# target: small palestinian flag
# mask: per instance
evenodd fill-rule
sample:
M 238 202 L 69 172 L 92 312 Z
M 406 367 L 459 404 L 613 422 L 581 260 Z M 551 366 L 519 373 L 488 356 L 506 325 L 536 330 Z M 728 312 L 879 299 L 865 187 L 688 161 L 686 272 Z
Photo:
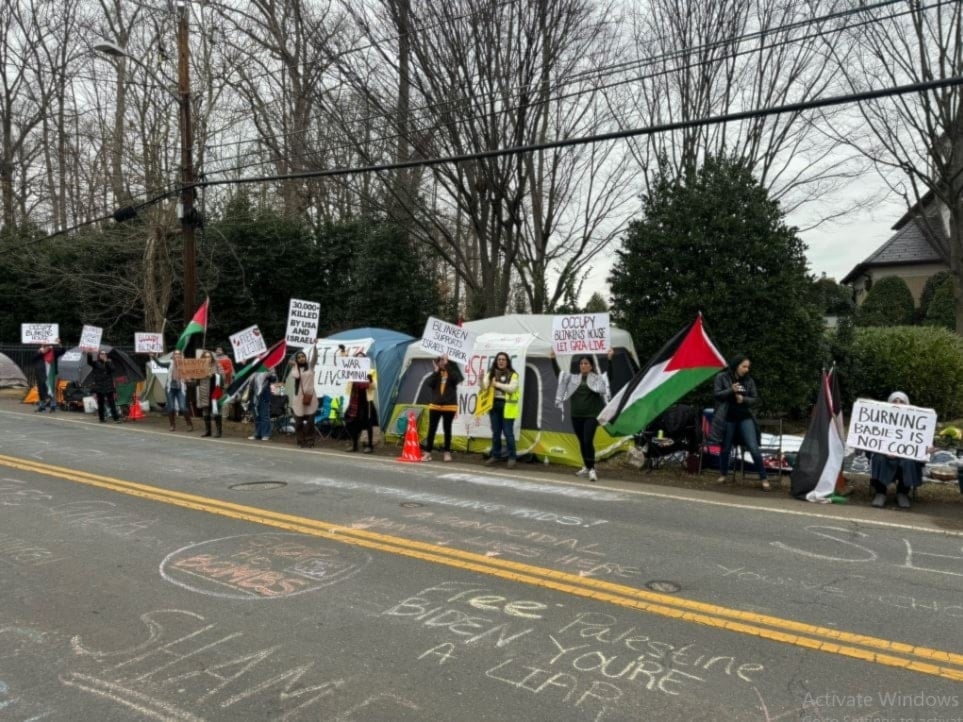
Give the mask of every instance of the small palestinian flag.
M 790 474 L 792 495 L 800 499 L 824 503 L 831 501 L 841 472 L 845 454 L 845 445 L 842 433 L 842 418 L 838 385 L 833 372 L 823 372 L 821 388 L 809 425 Z
M 175 345 L 176 350 L 184 351 L 188 344 L 191 337 L 199 333 L 205 333 L 207 328 L 209 301 L 208 297 L 194 315 L 191 321 L 184 330 Z
M 619 391 L 597 418 L 613 436 L 626 436 L 638 434 L 661 413 L 673 403 L 726 366 L 725 360 L 704 331 L 701 313 L 690 326 L 676 334 L 623 389 Z
M 287 352 L 286 347 L 286 341 L 282 339 L 258 356 L 253 359 L 246 365 L 236 372 L 230 385 L 227 390 L 227 397 L 233 397 L 238 395 L 256 374 L 269 371 L 282 362 Z

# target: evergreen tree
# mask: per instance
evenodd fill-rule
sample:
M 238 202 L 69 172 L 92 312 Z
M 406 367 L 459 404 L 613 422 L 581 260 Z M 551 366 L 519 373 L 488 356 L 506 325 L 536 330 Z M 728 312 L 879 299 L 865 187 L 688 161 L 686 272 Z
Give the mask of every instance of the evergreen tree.
M 811 278 L 806 273 L 805 247 L 793 228 L 787 227 L 777 201 L 770 199 L 744 162 L 725 158 L 708 158 L 702 167 L 678 179 L 662 178 L 644 200 L 644 216 L 630 225 L 610 277 L 613 320 L 632 333 L 640 358 L 648 358 L 702 310 L 708 332 L 728 359 L 740 352 L 750 356 L 764 407 L 770 410 L 790 410 L 802 406 L 811 390 L 825 351 L 821 309 L 814 303 Z
M 871 326 L 893 326 L 912 325 L 915 313 L 915 305 L 912 293 L 903 279 L 896 276 L 889 276 L 881 279 L 872 285 L 863 303 L 857 311 L 856 320 L 857 325 L 862 327 Z

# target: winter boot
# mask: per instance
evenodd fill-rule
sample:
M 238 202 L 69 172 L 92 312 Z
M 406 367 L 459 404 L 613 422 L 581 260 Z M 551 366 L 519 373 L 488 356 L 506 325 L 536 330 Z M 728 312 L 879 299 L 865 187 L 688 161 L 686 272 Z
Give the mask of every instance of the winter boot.
M 215 438 L 222 438 L 222 417 L 217 415 L 214 419 L 216 431 L 214 435 Z
M 171 411 L 168 416 L 170 426 L 169 431 L 175 431 L 175 427 L 176 413 Z
M 211 428 L 211 418 L 209 415 L 205 415 L 203 418 L 205 428 L 205 432 L 202 435 L 202 437 L 211 437 L 212 433 Z
M 184 418 L 187 425 L 187 429 L 190 433 L 194 430 L 192 422 L 192 418 L 191 413 L 189 409 L 184 411 Z

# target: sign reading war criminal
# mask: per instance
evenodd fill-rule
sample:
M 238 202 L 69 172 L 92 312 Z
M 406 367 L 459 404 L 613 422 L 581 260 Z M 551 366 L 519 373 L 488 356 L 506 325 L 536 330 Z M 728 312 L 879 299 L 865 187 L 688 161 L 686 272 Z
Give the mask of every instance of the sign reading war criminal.
M 902 404 L 894 404 L 865 399 L 857 399 L 853 406 L 846 445 L 853 448 L 898 457 L 924 461 L 929 459 L 928 448 L 932 446 L 937 420 L 936 410 Z
M 317 338 L 320 312 L 320 303 L 291 298 L 289 304 L 289 311 L 285 338 L 288 346 L 304 348 L 312 346 Z
M 371 372 L 371 359 L 366 357 L 344 356 L 346 357 L 336 357 L 335 361 L 338 372 L 338 379 L 345 383 L 350 382 L 354 383 L 356 382 L 365 383 L 369 381 L 368 377 Z
M 446 354 L 453 361 L 464 367 L 467 364 L 476 340 L 477 334 L 463 327 L 429 316 L 420 342 L 423 349 L 429 353 L 440 355 Z
M 610 322 L 608 313 L 596 313 L 592 314 L 581 314 L 559 315 L 553 316 L 552 335 L 553 350 L 558 355 L 569 355 L 585 353 L 590 354 L 607 352 L 610 347 Z

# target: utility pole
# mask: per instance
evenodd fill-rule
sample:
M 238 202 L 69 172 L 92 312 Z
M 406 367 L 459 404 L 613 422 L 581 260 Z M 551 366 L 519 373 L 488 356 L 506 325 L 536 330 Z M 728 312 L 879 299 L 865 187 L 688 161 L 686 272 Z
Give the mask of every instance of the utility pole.
M 178 29 L 177 36 L 178 58 L 178 85 L 180 108 L 181 142 L 181 224 L 183 248 L 183 269 L 184 315 L 185 325 L 191 321 L 196 308 L 196 259 L 195 226 L 198 218 L 194 208 L 195 182 L 193 163 L 193 131 L 191 117 L 191 100 L 189 66 L 189 9 L 187 0 L 178 0 Z

